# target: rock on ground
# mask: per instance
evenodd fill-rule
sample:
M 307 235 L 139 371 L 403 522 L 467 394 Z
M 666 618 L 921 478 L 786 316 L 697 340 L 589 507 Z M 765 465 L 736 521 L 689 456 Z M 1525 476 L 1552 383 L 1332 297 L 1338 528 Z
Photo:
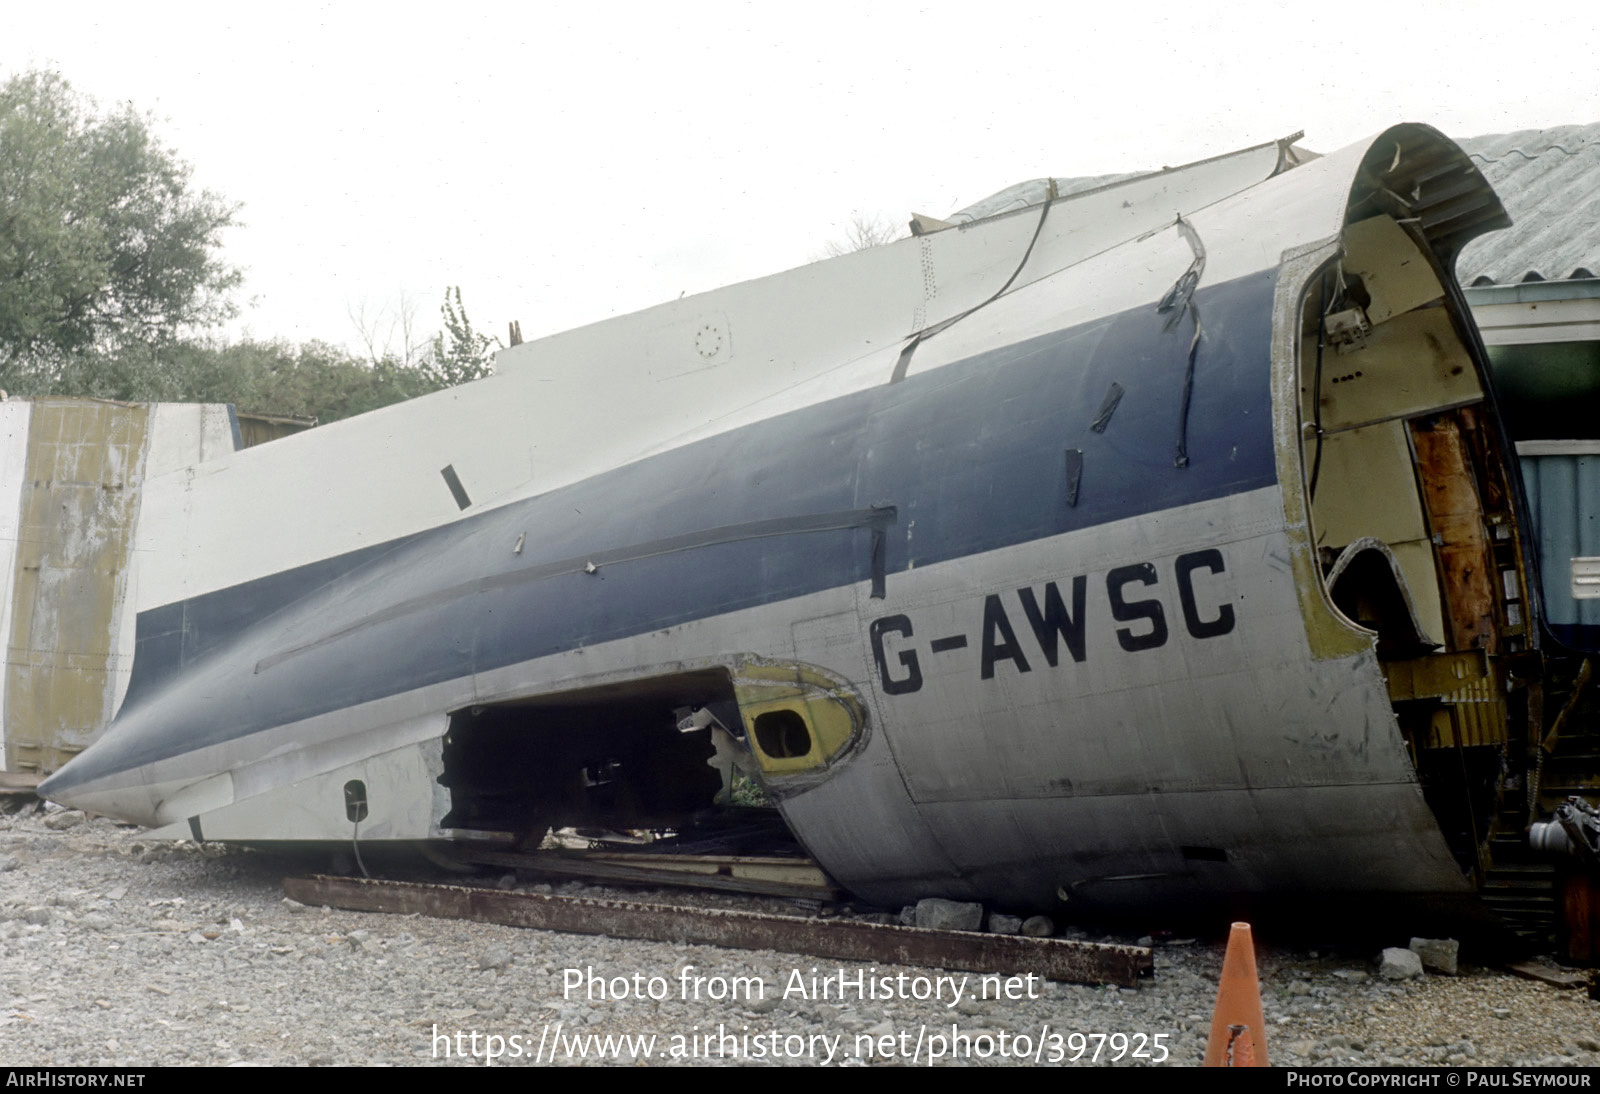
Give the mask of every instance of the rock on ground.
M 1389 980 L 1405 980 L 1423 976 L 1423 965 L 1419 956 L 1410 949 L 1386 948 L 1380 957 L 1379 976 Z
M 1028 918 L 1021 924 L 1021 932 L 1024 936 L 1039 938 L 1050 937 L 1055 934 L 1055 922 L 1049 916 L 1037 915 Z
M 1458 968 L 1459 942 L 1454 939 L 1428 939 L 1413 937 L 1409 943 L 1409 949 L 1417 955 L 1426 970 L 1452 975 L 1456 975 Z
M 982 929 L 984 910 L 982 903 L 959 902 L 938 898 L 926 898 L 917 902 L 915 921 L 916 927 L 943 930 L 976 931 Z
M 988 919 L 987 929 L 992 933 L 1006 935 L 1015 935 L 1019 933 L 1024 921 L 1019 917 L 998 913 L 991 913 Z

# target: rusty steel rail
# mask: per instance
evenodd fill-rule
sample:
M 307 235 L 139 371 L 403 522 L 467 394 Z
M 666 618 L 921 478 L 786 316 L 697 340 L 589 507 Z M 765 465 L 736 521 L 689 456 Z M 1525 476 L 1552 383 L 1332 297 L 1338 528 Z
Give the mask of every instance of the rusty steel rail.
M 1142 947 L 903 927 L 837 919 L 817 920 L 758 913 L 524 893 L 449 885 L 314 876 L 284 879 L 285 894 L 300 903 L 396 914 L 415 914 L 562 932 L 739 949 L 767 950 L 848 960 L 1004 974 L 1033 973 L 1050 980 L 1133 987 L 1153 970 L 1152 950 Z

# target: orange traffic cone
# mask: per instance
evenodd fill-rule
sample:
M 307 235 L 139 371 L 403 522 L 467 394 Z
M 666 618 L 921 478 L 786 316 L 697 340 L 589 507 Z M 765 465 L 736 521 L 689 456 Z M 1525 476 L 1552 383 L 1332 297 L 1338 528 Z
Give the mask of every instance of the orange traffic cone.
M 1219 989 L 1203 1066 L 1268 1066 L 1267 1049 L 1261 1000 L 1250 926 L 1246 923 L 1233 923 L 1221 975 Z

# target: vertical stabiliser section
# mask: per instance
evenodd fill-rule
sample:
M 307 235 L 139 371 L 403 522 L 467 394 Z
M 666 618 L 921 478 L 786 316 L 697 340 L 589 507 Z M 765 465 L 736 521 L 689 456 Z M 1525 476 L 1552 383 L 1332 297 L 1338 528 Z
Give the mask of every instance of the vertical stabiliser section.
M 6 650 L 0 673 L 0 709 L 4 718 L 0 769 L 50 774 L 84 749 L 111 721 L 126 693 L 132 670 L 138 578 L 134 563 L 152 557 L 144 537 L 164 522 L 143 507 L 147 477 L 233 451 L 231 408 L 216 404 L 131 404 L 92 399 L 44 398 L 0 401 L 0 631 Z M 180 566 L 188 557 L 181 553 L 171 565 Z
M 6 464 L 0 469 L 3 504 L 16 506 L 14 538 L 10 540 L 4 676 L 5 764 L 10 770 L 51 773 L 87 746 L 92 735 L 109 722 L 115 705 L 122 611 L 147 438 L 149 406 L 75 400 L 44 399 L 7 406 Z

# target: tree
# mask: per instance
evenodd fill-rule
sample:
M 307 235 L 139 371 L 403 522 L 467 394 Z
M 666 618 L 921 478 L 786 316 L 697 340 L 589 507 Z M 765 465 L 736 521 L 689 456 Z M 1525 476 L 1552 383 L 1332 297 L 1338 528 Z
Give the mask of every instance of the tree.
M 190 185 L 190 169 L 152 135 L 150 118 L 125 105 L 105 115 L 57 74 L 36 71 L 14 76 L 0 86 L 0 386 L 23 391 L 49 392 L 75 357 L 85 354 L 128 361 L 135 348 L 149 355 L 184 331 L 214 325 L 235 313 L 228 294 L 241 281 L 241 272 L 218 258 L 221 231 L 235 223 L 238 206 Z
M 852 217 L 843 240 L 831 240 L 824 244 L 822 257 L 832 258 L 891 242 L 900 236 L 896 227 L 875 215 L 870 217 L 857 212 Z
M 424 367 L 431 346 L 418 331 L 417 315 L 420 305 L 416 298 L 403 289 L 399 292 L 397 304 L 386 303 L 374 309 L 365 298 L 358 304 L 347 303 L 347 315 L 358 333 L 372 366 L 379 370 L 408 369 Z
M 446 290 L 444 302 L 441 308 L 444 330 L 435 336 L 432 357 L 424 369 L 440 387 L 446 387 L 486 377 L 492 372 L 493 351 L 503 346 L 498 339 L 475 331 L 465 312 L 458 286 Z

